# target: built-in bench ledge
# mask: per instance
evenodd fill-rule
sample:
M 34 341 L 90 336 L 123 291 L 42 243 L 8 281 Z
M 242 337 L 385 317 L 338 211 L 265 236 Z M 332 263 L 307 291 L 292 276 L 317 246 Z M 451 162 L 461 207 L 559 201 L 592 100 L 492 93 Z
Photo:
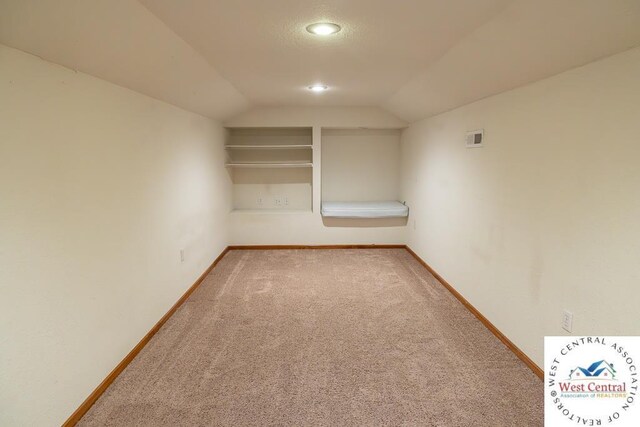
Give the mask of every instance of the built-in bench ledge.
M 407 217 L 410 209 L 404 204 L 398 201 L 355 202 L 326 202 L 322 201 L 321 211 L 322 217 L 342 218 L 390 218 Z

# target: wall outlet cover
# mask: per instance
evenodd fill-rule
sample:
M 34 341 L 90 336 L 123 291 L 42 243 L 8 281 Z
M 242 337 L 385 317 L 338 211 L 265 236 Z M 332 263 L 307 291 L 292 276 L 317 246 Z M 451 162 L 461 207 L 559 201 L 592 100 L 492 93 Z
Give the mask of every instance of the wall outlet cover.
M 564 310 L 562 314 L 562 328 L 568 332 L 572 332 L 573 315 L 574 314 L 566 310 Z

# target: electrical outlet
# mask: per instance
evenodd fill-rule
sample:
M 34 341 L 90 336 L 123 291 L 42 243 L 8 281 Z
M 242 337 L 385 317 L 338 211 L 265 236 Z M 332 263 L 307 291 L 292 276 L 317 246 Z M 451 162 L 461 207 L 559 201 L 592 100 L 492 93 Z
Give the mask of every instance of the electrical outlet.
M 566 310 L 564 310 L 562 314 L 562 328 L 568 332 L 572 332 L 573 315 L 574 314 Z
M 257 204 L 258 206 L 262 206 L 263 204 L 263 200 L 260 196 L 257 200 Z
M 185 260 L 185 254 L 184 249 L 180 249 L 180 258 L 181 262 L 184 262 Z
M 289 201 L 287 196 L 285 196 L 283 200 L 284 200 L 284 205 L 287 206 L 289 205 Z
M 281 206 L 282 204 L 282 200 L 279 198 L 275 198 L 275 205 L 277 206 Z

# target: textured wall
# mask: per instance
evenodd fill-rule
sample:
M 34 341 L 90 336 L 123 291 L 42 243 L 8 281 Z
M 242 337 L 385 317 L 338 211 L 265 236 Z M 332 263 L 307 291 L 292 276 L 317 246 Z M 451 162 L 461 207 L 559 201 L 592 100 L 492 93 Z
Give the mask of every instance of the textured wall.
M 483 100 L 412 125 L 403 135 L 403 193 L 411 209 L 408 231 L 408 244 L 518 346 L 541 366 L 544 335 L 566 335 L 560 326 L 561 312 L 566 308 L 574 313 L 574 334 L 640 335 L 639 287 L 640 233 L 640 149 L 637 141 L 640 130 L 640 49 L 634 49 L 516 90 Z M 485 128 L 485 148 L 466 149 L 464 145 L 465 131 Z
M 229 177 L 224 169 L 223 128 L 213 121 L 94 78 L 64 68 L 0 45 L 0 425 L 60 425 L 137 343 L 223 250 L 227 243 L 226 224 L 230 198 Z M 185 251 L 185 262 L 179 261 L 182 247 Z

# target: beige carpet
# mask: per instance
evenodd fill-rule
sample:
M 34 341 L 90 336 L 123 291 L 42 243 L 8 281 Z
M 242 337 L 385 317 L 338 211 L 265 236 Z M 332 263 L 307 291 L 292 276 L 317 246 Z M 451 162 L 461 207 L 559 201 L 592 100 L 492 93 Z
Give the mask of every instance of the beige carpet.
M 90 410 L 79 424 L 84 426 L 319 425 L 542 426 L 543 383 L 403 249 L 305 250 L 231 251 Z

